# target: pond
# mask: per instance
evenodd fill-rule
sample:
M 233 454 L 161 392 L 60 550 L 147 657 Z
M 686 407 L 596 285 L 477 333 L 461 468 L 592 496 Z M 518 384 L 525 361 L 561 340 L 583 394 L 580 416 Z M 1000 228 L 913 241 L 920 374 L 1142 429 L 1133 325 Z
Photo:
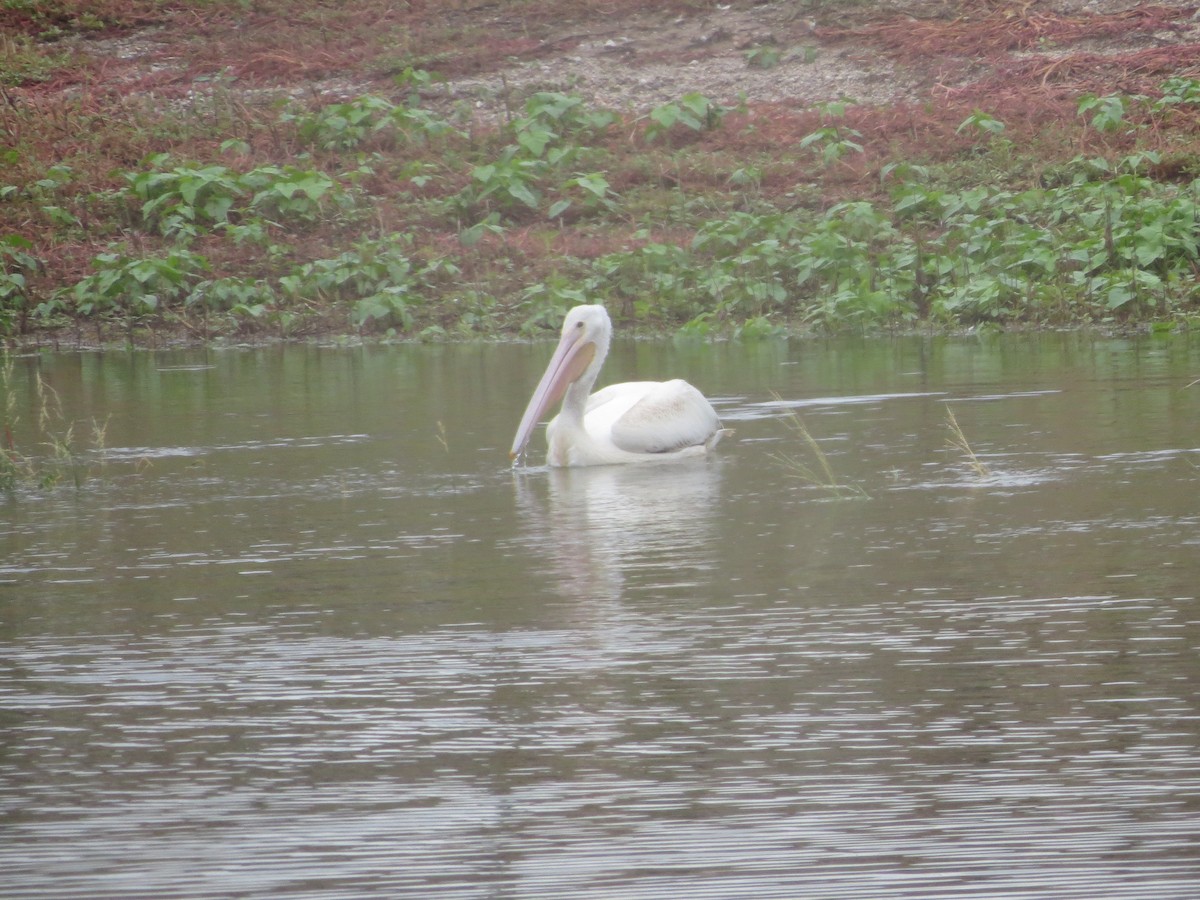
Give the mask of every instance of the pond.
M 553 472 L 539 465 L 545 436 L 535 434 L 532 466 L 513 470 L 506 451 L 550 344 L 269 348 L 33 355 L 15 358 L 11 385 L 21 445 L 37 415 L 39 373 L 92 452 L 83 484 L 0 496 L 0 864 L 7 897 L 839 898 L 1194 898 L 1200 878 L 1200 379 L 1200 337 L 1118 338 L 1057 335 L 703 344 L 618 341 L 600 382 L 685 376 L 711 397 L 733 435 L 709 461 Z

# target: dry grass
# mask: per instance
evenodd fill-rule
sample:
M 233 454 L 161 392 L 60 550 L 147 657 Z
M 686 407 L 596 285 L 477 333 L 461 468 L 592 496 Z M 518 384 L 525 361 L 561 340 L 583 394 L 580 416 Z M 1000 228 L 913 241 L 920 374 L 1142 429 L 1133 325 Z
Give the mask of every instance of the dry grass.
M 869 495 L 860 484 L 848 483 L 838 478 L 828 457 L 801 417 L 792 411 L 782 418 L 783 425 L 793 440 L 802 449 L 799 453 L 786 449 L 772 453 L 772 459 L 783 467 L 787 474 L 809 488 L 817 489 L 835 499 L 869 499 Z M 776 402 L 780 401 L 779 395 L 774 395 Z
M 1082 41 L 1127 36 L 1131 33 L 1181 31 L 1189 27 L 1190 10 L 1179 6 L 1145 5 L 1117 12 L 1070 15 L 1040 9 L 1040 4 L 1029 2 L 1000 4 L 983 0 L 957 4 L 957 14 L 952 17 L 920 18 L 900 16 L 851 28 L 834 31 L 830 34 L 860 41 L 865 40 L 906 60 L 953 59 L 992 59 L 1009 52 L 1068 45 Z
M 988 478 L 991 473 L 988 467 L 979 459 L 962 429 L 951 407 L 946 405 L 946 426 L 949 433 L 947 444 L 949 448 L 959 451 L 966 459 L 972 472 L 979 478 Z

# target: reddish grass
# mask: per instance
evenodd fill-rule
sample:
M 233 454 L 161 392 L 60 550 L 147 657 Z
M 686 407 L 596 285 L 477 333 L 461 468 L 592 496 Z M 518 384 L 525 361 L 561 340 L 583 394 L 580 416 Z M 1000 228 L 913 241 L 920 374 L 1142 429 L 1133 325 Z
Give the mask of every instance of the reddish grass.
M 1008 52 L 1035 49 L 1046 45 L 1069 44 L 1088 39 L 1123 37 L 1135 32 L 1181 31 L 1187 27 L 1192 10 L 1176 6 L 1157 5 L 1141 6 L 1119 13 L 1069 16 L 1037 9 L 1035 4 L 998 4 L 976 0 L 960 5 L 959 15 L 952 19 L 917 19 L 901 14 L 887 20 L 847 29 L 831 29 L 820 32 L 828 38 L 870 43 L 907 62 L 919 63 L 942 58 L 992 58 Z
M 1033 88 L 1047 92 L 1077 96 L 1084 93 L 1106 94 L 1117 93 L 1156 95 L 1163 79 L 1174 76 L 1194 77 L 1200 73 L 1200 42 L 1143 49 L 1113 54 L 1086 52 L 1069 53 L 1052 60 L 1015 60 L 1000 67 L 995 75 L 959 93 L 985 96 L 990 92 L 1007 88 L 1011 91 Z
M 134 28 L 160 21 L 162 17 L 161 4 L 151 0 L 41 0 L 37 3 L 6 5 L 0 7 L 0 32 L 38 37 L 53 33 L 54 28 L 67 33 L 77 30 L 84 24 L 90 27 L 97 23 L 102 29 Z

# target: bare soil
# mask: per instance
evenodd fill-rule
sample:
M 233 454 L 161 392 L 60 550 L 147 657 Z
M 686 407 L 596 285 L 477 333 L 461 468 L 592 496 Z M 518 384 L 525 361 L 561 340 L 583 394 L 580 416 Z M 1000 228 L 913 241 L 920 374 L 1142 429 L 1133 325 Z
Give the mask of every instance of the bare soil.
M 1196 4 L 1177 0 L 1149 3 L 1132 0 L 1064 0 L 966 3 L 943 0 L 885 0 L 871 2 L 716 2 L 679 10 L 656 3 L 623 3 L 606 16 L 602 2 L 589 14 L 566 17 L 561 23 L 523 23 L 520 6 L 495 2 L 447 4 L 446 21 L 469 20 L 471 32 L 497 39 L 494 57 L 473 47 L 469 67 L 456 62 L 451 51 L 444 97 L 475 102 L 483 116 L 494 114 L 493 98 L 539 90 L 570 90 L 603 107 L 639 112 L 694 91 L 728 105 L 741 101 L 804 107 L 839 99 L 877 105 L 1054 86 L 1124 89 L 1143 77 L 1200 69 L 1200 19 Z M 193 81 L 188 91 L 204 90 L 204 82 L 194 82 L 201 59 L 173 28 L 153 27 L 114 37 L 79 40 L 81 50 L 102 61 L 110 77 L 168 95 L 183 80 Z M 371 89 L 391 74 L 289 61 L 281 51 L 275 60 L 260 52 L 256 58 L 223 60 L 243 91 L 345 99 Z M 455 67 L 479 70 L 468 74 L 453 74 Z

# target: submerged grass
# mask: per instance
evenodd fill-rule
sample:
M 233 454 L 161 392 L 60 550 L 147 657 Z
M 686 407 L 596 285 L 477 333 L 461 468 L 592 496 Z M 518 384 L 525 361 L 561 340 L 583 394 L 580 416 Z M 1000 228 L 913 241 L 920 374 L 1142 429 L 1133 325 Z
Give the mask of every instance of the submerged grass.
M 4 353 L 0 358 L 0 492 L 12 493 L 22 489 L 49 490 L 67 482 L 77 489 L 104 468 L 106 424 L 93 421 L 85 445 L 81 447 L 75 432 L 75 425 L 65 419 L 57 392 L 38 373 L 33 380 L 33 408 L 36 421 L 32 424 L 34 445 L 41 450 L 24 450 L 17 442 L 15 436 L 20 421 L 17 396 L 14 386 L 14 364 L 10 355 Z
M 946 427 L 949 433 L 947 440 L 948 447 L 962 453 L 975 476 L 981 479 L 990 477 L 991 471 L 978 457 L 958 422 L 952 408 L 947 403 L 946 408 Z
M 826 454 L 799 415 L 793 412 L 782 418 L 784 426 L 802 449 L 801 453 L 778 451 L 771 455 L 772 459 L 783 466 L 789 475 L 807 486 L 824 492 L 834 499 L 870 499 L 862 485 L 846 483 L 838 479 Z
M 623 324 L 750 337 L 784 331 L 1071 324 L 1195 326 L 1200 323 L 1200 250 L 1194 228 L 1200 212 L 1200 81 L 1176 74 L 1139 77 L 1137 93 L 1106 88 L 1123 81 L 1100 67 L 1062 87 L 874 107 L 845 101 L 808 107 L 722 102 L 694 91 L 643 112 L 599 107 L 566 89 L 532 89 L 462 97 L 448 93 L 439 78 L 493 70 L 552 51 L 561 23 L 648 10 L 647 3 L 531 0 L 484 39 L 469 3 L 403 6 L 372 0 L 350 7 L 229 0 L 91 0 L 83 4 L 7 3 L 0 19 L 15 35 L 0 62 L 8 102 L 0 102 L 0 337 L 80 341 L 120 334 L 130 343 L 178 334 L 202 338 L 254 334 L 291 338 L 334 331 L 432 339 L 556 328 L 565 309 L 584 300 L 605 302 Z M 916 47 L 954 49 L 959 19 L 912 28 L 867 5 L 820 4 L 830 39 L 865 41 L 904 61 Z M 1052 25 L 1064 39 L 1131 28 L 1163 29 L 1175 21 L 1166 9 L 1116 20 L 986 16 L 986 40 L 997 44 Z M 71 34 L 134 40 L 143 24 L 161 25 L 154 44 L 178 62 L 153 71 L 63 44 Z M 284 92 L 335 74 L 363 85 L 356 93 Z M 672 14 L 690 16 L 702 5 L 678 1 Z

